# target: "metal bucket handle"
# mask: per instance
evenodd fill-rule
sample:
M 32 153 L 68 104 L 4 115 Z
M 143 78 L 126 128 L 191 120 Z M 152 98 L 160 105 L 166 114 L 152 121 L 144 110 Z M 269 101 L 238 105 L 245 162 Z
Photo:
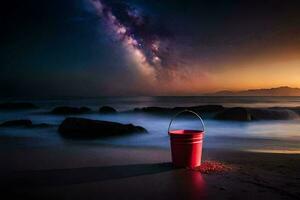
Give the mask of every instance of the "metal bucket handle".
M 170 132 L 170 128 L 173 122 L 177 116 L 183 113 L 188 112 L 193 114 L 197 116 L 201 122 L 203 129 L 203 133 L 205 129 L 204 121 L 203 123 L 203 121 L 199 114 L 198 114 L 195 112 L 191 110 L 186 110 L 188 109 L 181 111 L 175 114 L 172 118 L 169 124 L 168 131 L 168 135 Z

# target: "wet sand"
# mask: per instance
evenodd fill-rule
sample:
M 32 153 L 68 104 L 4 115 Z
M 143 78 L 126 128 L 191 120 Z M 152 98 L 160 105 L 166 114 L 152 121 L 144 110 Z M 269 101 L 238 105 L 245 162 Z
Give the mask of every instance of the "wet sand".
M 300 199 L 300 154 L 287 154 L 233 151 L 217 149 L 204 149 L 204 160 L 216 160 L 234 166 L 232 171 L 221 174 L 202 174 L 196 171 L 181 169 L 174 169 L 171 164 L 170 153 L 168 149 L 150 148 L 137 148 L 113 146 L 75 144 L 71 145 L 54 147 L 31 148 L 1 149 L 0 154 L 1 165 L 0 170 L 2 196 L 8 195 L 9 199 L 13 198 L 26 199 L 154 199 L 282 199 Z

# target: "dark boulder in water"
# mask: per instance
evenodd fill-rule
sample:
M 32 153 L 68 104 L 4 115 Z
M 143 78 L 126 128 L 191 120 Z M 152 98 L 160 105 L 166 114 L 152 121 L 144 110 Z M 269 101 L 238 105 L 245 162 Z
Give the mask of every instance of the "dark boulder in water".
M 117 113 L 117 110 L 112 107 L 108 106 L 104 106 L 99 109 L 99 113 L 106 114 L 110 114 Z
M 295 107 L 290 109 L 295 112 L 299 115 L 300 115 L 300 107 Z
M 215 116 L 215 119 L 222 120 L 242 121 L 261 120 L 286 120 L 298 118 L 298 115 L 294 112 L 290 110 L 284 109 L 275 109 L 255 108 L 247 108 L 235 107 L 233 108 L 229 108 L 219 113 Z
M 282 109 L 286 110 L 289 110 L 294 112 L 298 115 L 300 115 L 300 107 L 274 107 L 271 109 L 278 110 L 284 110 Z
M 134 112 L 142 112 L 152 114 L 161 115 L 168 114 L 166 115 L 174 114 L 180 111 L 188 109 L 196 112 L 200 114 L 205 114 L 216 113 L 224 110 L 225 108 L 221 105 L 199 105 L 201 106 L 183 107 L 176 107 L 172 108 L 160 107 L 150 107 L 136 108 L 135 107 Z
M 175 107 L 174 110 L 178 111 L 186 109 L 195 111 L 196 112 L 200 114 L 210 113 L 214 113 L 223 111 L 226 108 L 221 105 L 200 105 L 200 106 L 184 107 Z
M 252 117 L 248 110 L 248 109 L 240 107 L 236 107 L 234 108 L 229 108 L 219 113 L 215 116 L 215 119 L 222 120 L 242 121 L 251 121 L 252 119 Z
M 133 133 L 138 133 L 147 132 L 145 128 L 131 124 L 124 124 L 113 122 L 97 120 L 86 119 L 84 118 L 66 118 L 60 125 L 58 130 L 61 135 L 66 138 L 79 139 L 92 139 L 110 136 L 120 136 Z
M 0 103 L 0 110 L 17 110 L 32 109 L 36 109 L 39 108 L 35 105 L 31 103 L 29 103 L 23 102 L 25 103 L 20 102 L 18 103 Z
M 6 121 L 1 124 L 0 123 L 0 127 L 17 127 L 34 128 L 47 128 L 53 126 L 51 125 L 46 123 L 34 124 L 33 124 L 31 120 L 27 119 L 22 119 L 18 120 L 12 120 Z
M 249 111 L 251 115 L 253 120 L 286 120 L 298 118 L 298 116 L 294 111 L 285 109 L 263 109 L 251 108 L 253 109 L 249 109 Z
M 27 119 L 21 119 L 19 120 L 14 120 L 6 121 L 1 124 L 0 125 L 2 127 L 21 127 L 19 126 L 24 127 L 28 127 L 32 126 L 32 121 Z
M 53 114 L 63 115 L 74 114 L 82 114 L 87 113 L 91 111 L 91 109 L 87 107 L 74 107 L 64 106 L 60 106 L 55 108 L 50 112 Z

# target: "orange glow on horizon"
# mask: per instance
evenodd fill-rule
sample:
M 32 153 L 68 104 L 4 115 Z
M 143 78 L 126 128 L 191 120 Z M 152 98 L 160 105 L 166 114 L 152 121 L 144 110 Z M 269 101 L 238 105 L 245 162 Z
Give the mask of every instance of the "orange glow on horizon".
M 284 86 L 296 88 L 300 88 L 300 57 L 294 53 L 284 55 L 280 54 L 279 55 L 254 57 L 235 62 L 219 63 L 219 65 L 211 67 L 199 64 L 193 67 L 188 71 L 180 71 L 180 69 L 172 72 L 171 78 L 167 80 L 156 83 L 158 85 L 157 90 L 158 95 L 199 95 L 199 94 L 215 92 L 225 90 L 238 91 L 252 89 L 274 88 Z M 182 69 L 187 69 L 183 67 Z
M 284 86 L 295 87 L 300 87 L 300 59 L 296 60 L 280 61 L 253 62 L 248 64 L 237 64 L 237 66 L 232 67 L 218 73 L 214 76 L 217 76 L 218 80 L 223 82 L 223 84 L 219 86 L 220 88 L 224 87 L 233 90 L 257 89 L 262 88 L 268 88 Z

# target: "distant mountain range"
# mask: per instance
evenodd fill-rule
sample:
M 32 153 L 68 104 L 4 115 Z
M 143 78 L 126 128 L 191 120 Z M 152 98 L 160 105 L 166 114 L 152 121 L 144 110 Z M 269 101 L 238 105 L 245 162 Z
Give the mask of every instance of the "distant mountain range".
M 264 89 L 255 89 L 240 91 L 221 91 L 213 93 L 208 93 L 204 95 L 213 96 L 300 96 L 300 88 L 293 88 L 285 86 L 281 87 Z

